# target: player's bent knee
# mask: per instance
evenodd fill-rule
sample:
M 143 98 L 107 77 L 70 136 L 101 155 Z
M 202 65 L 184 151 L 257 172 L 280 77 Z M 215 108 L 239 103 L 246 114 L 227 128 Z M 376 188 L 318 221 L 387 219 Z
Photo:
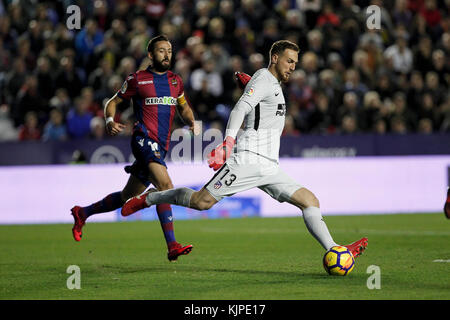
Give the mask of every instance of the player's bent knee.
M 214 203 L 212 202 L 205 201 L 201 202 L 200 206 L 200 210 L 207 210 L 211 208 L 212 206 L 213 208 Z
M 317 198 L 314 194 L 312 194 L 312 198 L 309 200 L 309 204 L 311 204 L 306 207 L 312 206 L 317 207 L 319 208 L 320 206 L 319 200 Z
M 205 196 L 202 192 L 195 192 L 191 198 L 190 204 L 190 208 L 195 209 L 201 211 L 210 209 L 210 208 L 217 202 L 212 199 L 208 199 L 210 198 Z
M 213 202 L 206 201 L 202 200 L 198 201 L 193 201 L 191 200 L 190 206 L 193 210 L 194 209 L 201 211 L 210 209 L 214 204 Z
M 320 208 L 320 204 L 318 199 L 312 192 L 305 188 L 302 188 L 298 190 L 291 196 L 290 203 L 298 207 L 303 210 L 304 209 L 310 207 L 316 207 Z

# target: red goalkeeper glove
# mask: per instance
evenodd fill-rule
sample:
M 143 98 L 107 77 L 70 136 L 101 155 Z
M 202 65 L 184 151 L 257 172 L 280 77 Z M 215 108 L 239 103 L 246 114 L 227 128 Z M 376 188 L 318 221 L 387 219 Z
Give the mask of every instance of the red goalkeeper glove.
M 242 89 L 244 89 L 248 82 L 250 81 L 251 77 L 251 76 L 245 73 L 237 71 L 234 75 L 235 75 L 235 79 L 237 82 L 238 86 Z
M 233 147 L 235 143 L 235 139 L 229 136 L 227 136 L 223 142 L 223 143 L 216 147 L 208 156 L 208 160 L 209 167 L 216 171 L 223 165 L 230 155 L 232 151 Z

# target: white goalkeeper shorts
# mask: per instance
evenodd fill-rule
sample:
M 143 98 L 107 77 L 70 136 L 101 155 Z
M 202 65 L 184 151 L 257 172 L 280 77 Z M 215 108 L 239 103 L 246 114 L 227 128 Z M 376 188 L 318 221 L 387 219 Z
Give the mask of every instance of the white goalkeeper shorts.
M 220 168 L 205 186 L 209 193 L 218 201 L 225 197 L 257 187 L 268 194 L 273 198 L 280 202 L 284 202 L 289 200 L 295 191 L 303 187 L 281 169 L 278 164 L 271 160 L 253 153 L 244 151 L 231 155 L 224 165 Z

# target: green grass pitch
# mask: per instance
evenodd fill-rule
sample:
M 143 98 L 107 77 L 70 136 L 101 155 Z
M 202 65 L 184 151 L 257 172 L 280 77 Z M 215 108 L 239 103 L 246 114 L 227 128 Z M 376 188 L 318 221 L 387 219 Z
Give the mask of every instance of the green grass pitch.
M 71 224 L 47 225 L 0 225 L 0 299 L 96 299 L 207 300 L 292 300 L 315 299 L 450 299 L 450 222 L 441 214 L 324 216 L 335 241 L 344 245 L 367 235 L 370 244 L 364 255 L 357 259 L 355 270 L 345 278 L 326 275 L 321 262 L 324 251 L 308 232 L 301 217 L 285 218 L 258 218 L 175 221 L 175 232 L 178 242 L 194 244 L 194 248 L 190 255 L 180 257 L 177 262 L 170 263 L 166 257 L 166 249 L 159 221 L 108 223 L 86 223 L 82 242 L 76 243 L 71 236 Z M 66 283 L 71 274 L 65 271 L 72 264 L 80 267 L 81 289 L 68 290 Z M 366 285 L 371 274 L 367 273 L 367 268 L 373 264 L 380 268 L 381 289 L 370 289 Z

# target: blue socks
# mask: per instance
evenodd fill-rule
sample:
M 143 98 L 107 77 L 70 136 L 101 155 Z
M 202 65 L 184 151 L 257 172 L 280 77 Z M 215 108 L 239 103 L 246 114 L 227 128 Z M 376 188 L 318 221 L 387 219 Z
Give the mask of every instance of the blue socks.
M 170 204 L 160 204 L 156 206 L 156 209 L 164 235 L 169 251 L 172 245 L 176 244 L 176 242 L 174 234 L 173 221 L 172 210 Z
M 99 213 L 107 212 L 115 210 L 121 207 L 122 207 L 125 202 L 126 201 L 123 201 L 121 196 L 121 192 L 116 192 L 110 194 L 101 200 L 86 207 L 83 207 L 82 210 L 86 218 L 87 218 L 92 215 Z

